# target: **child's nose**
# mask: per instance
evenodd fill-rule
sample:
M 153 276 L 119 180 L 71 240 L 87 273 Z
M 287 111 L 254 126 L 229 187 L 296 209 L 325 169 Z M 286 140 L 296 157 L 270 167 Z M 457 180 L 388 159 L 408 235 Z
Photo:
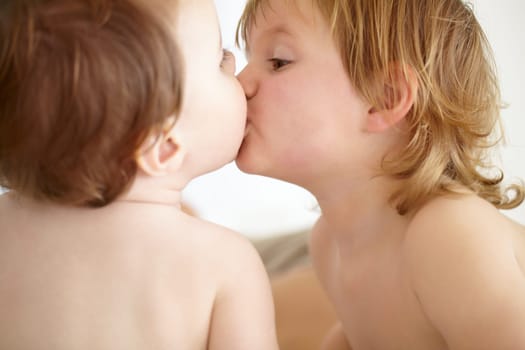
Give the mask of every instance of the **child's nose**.
M 255 96 L 257 89 L 257 85 L 249 66 L 247 66 L 236 76 L 239 81 L 244 91 L 247 100 L 249 100 L 254 96 Z

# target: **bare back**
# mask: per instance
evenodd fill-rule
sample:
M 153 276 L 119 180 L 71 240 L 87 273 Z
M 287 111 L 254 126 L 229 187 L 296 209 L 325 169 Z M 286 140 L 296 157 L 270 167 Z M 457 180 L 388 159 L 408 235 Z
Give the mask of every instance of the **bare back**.
M 27 202 L 19 204 L 7 194 L 0 198 L 0 220 L 2 227 L 0 240 L 0 349 L 127 349 L 207 349 L 213 329 L 212 311 L 217 307 L 217 295 L 228 278 L 227 260 L 241 258 L 237 263 L 243 266 L 242 254 L 236 253 L 244 248 L 237 236 L 225 229 L 197 220 L 169 207 L 161 208 L 145 204 L 116 203 L 102 209 L 83 209 L 63 208 Z M 259 270 L 251 271 L 249 261 L 244 270 L 259 277 Z
M 466 338 L 472 338 L 482 327 L 476 328 L 476 322 L 493 325 L 490 330 L 497 334 L 500 329 L 497 325 L 503 316 L 491 313 L 479 314 L 470 311 L 468 307 L 484 309 L 487 300 L 487 309 L 501 306 L 484 295 L 488 288 L 479 291 L 473 296 L 471 292 L 476 279 L 469 280 L 466 276 L 477 274 L 476 268 L 483 269 L 480 274 L 486 283 L 493 284 L 496 291 L 502 282 L 515 281 L 514 289 L 506 298 L 516 301 L 517 313 L 506 317 L 520 324 L 525 314 L 525 228 L 510 220 L 479 198 L 467 198 L 458 201 L 440 200 L 430 204 L 414 217 L 407 220 L 406 224 L 392 229 L 348 254 L 347 248 L 339 246 L 331 237 L 330 233 L 322 230 L 323 226 L 318 224 L 312 235 L 311 248 L 317 273 L 336 309 L 345 334 L 353 350 L 393 349 L 416 350 L 440 350 L 453 348 L 470 349 L 468 345 L 454 346 Z M 469 213 L 475 213 L 479 224 L 489 229 L 469 238 L 453 237 L 469 231 L 451 230 L 446 233 L 447 228 L 464 226 L 456 215 L 449 216 L 447 225 L 441 226 L 448 213 L 463 207 L 464 220 L 468 220 Z M 472 335 L 464 337 L 468 327 L 461 323 L 457 324 L 447 318 L 461 319 L 454 314 L 464 307 L 465 323 L 472 327 Z M 425 256 L 432 256 L 433 251 L 437 262 L 432 268 L 421 270 L 424 266 L 428 266 Z M 502 273 L 501 268 L 515 269 L 516 274 L 498 280 Z M 466 273 L 456 281 L 448 280 L 454 270 L 462 270 Z M 516 341 L 504 332 L 513 328 L 510 324 L 503 324 L 500 336 Z M 444 302 L 449 295 L 451 300 L 458 299 L 458 305 L 452 307 Z M 479 259 L 468 263 L 461 260 L 471 254 Z M 480 333 L 478 341 L 487 343 L 490 349 L 492 339 L 484 339 Z M 513 347 L 499 342 L 497 348 L 509 350 Z M 468 305 L 469 300 L 477 300 L 481 301 L 476 305 Z M 458 246 L 458 257 L 454 257 L 454 246 Z M 427 289 L 432 289 L 432 294 L 428 294 Z M 445 327 L 442 320 L 447 320 Z

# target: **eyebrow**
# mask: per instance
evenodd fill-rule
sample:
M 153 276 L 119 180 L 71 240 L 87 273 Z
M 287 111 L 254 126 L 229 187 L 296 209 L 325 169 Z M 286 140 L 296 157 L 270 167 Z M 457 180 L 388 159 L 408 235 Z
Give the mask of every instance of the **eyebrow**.
M 290 30 L 288 26 L 285 24 L 281 24 L 274 26 L 264 31 L 259 35 L 262 36 L 271 36 L 280 35 L 293 36 L 294 32 Z M 250 47 L 249 47 L 246 42 L 245 55 L 249 57 L 250 51 Z
M 293 33 L 286 24 L 281 24 L 270 28 L 263 32 L 264 35 L 272 35 L 281 34 L 292 35 Z

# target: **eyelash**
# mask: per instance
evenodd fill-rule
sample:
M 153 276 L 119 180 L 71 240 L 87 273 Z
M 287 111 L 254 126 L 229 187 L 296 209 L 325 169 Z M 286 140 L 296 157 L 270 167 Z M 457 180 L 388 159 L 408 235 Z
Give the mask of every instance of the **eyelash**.
M 280 70 L 281 69 L 287 65 L 291 63 L 291 61 L 278 58 L 273 58 L 269 59 L 269 61 L 272 65 L 273 70 L 276 71 Z
M 223 49 L 223 54 L 220 65 L 222 69 L 223 68 L 225 67 L 223 67 L 225 63 L 234 57 L 233 53 L 230 51 L 226 49 Z

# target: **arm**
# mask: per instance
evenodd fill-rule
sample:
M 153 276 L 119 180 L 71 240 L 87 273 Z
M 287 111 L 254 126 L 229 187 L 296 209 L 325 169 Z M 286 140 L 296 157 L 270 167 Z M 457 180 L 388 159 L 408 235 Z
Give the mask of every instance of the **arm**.
M 415 218 L 406 240 L 406 257 L 414 290 L 427 317 L 436 329 L 440 333 L 451 350 L 514 349 L 525 349 L 525 333 L 523 329 L 525 322 L 525 278 L 516 258 L 512 237 L 512 226 L 493 208 L 471 200 L 460 200 L 453 202 L 443 202 L 431 205 Z
M 325 338 L 321 346 L 321 350 L 352 350 L 347 340 L 345 335 L 341 324 L 337 322 L 328 333 Z
M 215 302 L 211 322 L 208 347 L 209 350 L 278 350 L 275 328 L 274 309 L 269 281 L 263 265 L 256 251 L 248 241 L 236 237 L 232 241 L 227 243 L 228 249 L 222 256 L 223 260 L 221 264 L 224 273 Z

